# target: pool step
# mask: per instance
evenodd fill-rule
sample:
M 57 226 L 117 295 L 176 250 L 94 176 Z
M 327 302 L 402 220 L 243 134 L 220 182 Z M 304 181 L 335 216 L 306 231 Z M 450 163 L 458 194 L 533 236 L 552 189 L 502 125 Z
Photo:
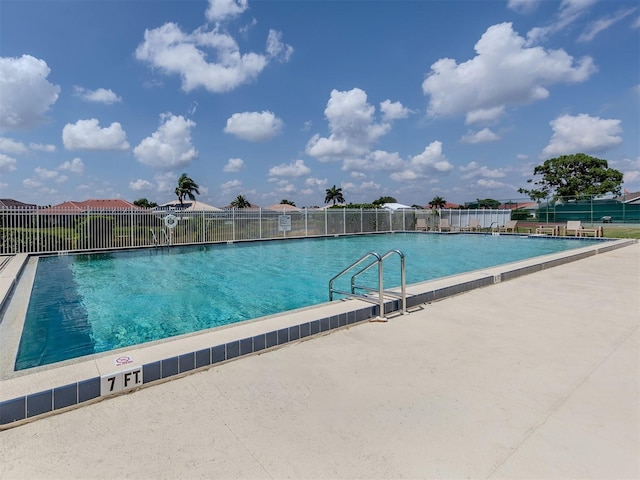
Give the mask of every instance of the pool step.
M 6 256 L 0 256 L 0 271 L 2 271 L 12 258 L 14 256 L 10 256 L 8 255 Z
M 3 308 L 6 301 L 9 297 L 28 258 L 28 254 L 15 254 L 17 255 L 5 256 L 0 256 L 0 311 Z

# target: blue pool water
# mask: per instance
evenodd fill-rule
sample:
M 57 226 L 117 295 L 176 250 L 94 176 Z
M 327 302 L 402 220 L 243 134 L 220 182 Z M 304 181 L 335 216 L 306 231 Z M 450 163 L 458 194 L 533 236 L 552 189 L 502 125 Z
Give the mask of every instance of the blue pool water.
M 407 283 L 409 284 L 583 246 L 592 240 L 530 238 L 509 236 L 471 235 L 431 235 L 406 233 L 393 234 L 210 245 L 48 257 L 40 257 L 16 362 L 16 370 L 23 369 L 206 329 L 328 301 L 328 282 L 336 274 L 369 251 L 383 253 L 397 248 L 405 254 Z M 399 285 L 399 260 L 394 255 L 385 262 L 385 288 Z M 342 290 L 349 290 L 349 279 L 345 277 L 344 282 L 335 286 Z M 375 286 L 377 275 L 372 268 L 368 284 Z

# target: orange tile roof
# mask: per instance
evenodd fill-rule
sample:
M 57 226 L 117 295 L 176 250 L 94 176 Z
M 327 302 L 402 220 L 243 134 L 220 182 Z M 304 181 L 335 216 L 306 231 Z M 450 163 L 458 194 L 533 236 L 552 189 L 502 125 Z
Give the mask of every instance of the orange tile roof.
M 71 210 L 79 211 L 96 210 L 128 210 L 132 209 L 137 210 L 141 209 L 141 208 L 125 200 L 119 199 L 90 199 L 81 202 L 71 201 L 66 201 L 60 204 L 41 210 L 44 212 L 48 211 Z

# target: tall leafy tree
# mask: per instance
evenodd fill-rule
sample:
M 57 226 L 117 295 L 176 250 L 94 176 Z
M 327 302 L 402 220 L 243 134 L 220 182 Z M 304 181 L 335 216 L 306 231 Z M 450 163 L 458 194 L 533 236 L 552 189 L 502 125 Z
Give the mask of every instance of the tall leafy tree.
M 484 198 L 486 199 L 477 199 L 477 208 L 481 208 L 496 209 L 500 206 L 500 201 L 494 199 L 488 198 Z
M 333 205 L 336 205 L 336 203 L 344 203 L 345 201 L 342 191 L 342 188 L 337 188 L 335 184 L 330 188 L 326 189 L 325 203 L 333 202 Z
M 444 208 L 446 204 L 446 200 L 440 196 L 436 196 L 429 202 L 429 206 L 433 209 L 434 208 Z
M 280 204 L 284 204 L 288 205 L 296 207 L 295 206 L 295 202 L 291 201 L 287 199 L 282 199 L 284 200 L 281 200 Z
M 377 207 L 381 206 L 386 203 L 397 203 L 397 199 L 393 197 L 389 196 L 382 196 L 379 198 L 371 203 Z
M 184 172 L 178 179 L 178 184 L 175 190 L 175 194 L 176 194 L 182 207 L 183 205 L 183 200 L 185 197 L 191 199 L 189 200 L 195 201 L 195 197 L 194 193 L 199 195 L 199 185 Z
M 240 209 L 247 208 L 251 206 L 250 202 L 242 195 L 238 195 L 231 203 L 231 207 Z
M 609 193 L 620 194 L 623 177 L 622 173 L 608 166 L 608 161 L 580 153 L 571 155 L 565 155 L 547 160 L 541 165 L 535 166 L 533 174 L 538 178 L 526 180 L 533 188 L 519 188 L 518 192 L 526 194 L 534 201 L 550 198 L 556 199 L 560 197 L 577 198 L 583 196 L 597 196 Z
M 159 205 L 155 202 L 151 202 L 147 199 L 145 198 L 141 198 L 134 201 L 133 204 L 139 207 L 144 208 L 153 208 Z

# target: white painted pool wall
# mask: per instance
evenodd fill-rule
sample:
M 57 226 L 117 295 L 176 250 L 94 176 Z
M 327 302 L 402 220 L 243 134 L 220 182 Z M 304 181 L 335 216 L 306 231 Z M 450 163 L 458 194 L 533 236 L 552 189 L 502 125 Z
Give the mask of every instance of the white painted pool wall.
M 89 210 L 85 211 L 58 209 L 54 212 L 35 209 L 0 208 L 0 254 L 71 252 L 133 247 L 176 245 L 301 237 L 310 237 L 367 233 L 414 231 L 417 218 L 424 218 L 429 230 L 437 230 L 441 218 L 448 219 L 453 228 L 469 226 L 471 219 L 478 219 L 482 228 L 504 225 L 511 217 L 511 210 L 473 209 L 440 209 L 434 210 L 412 209 L 303 209 L 280 212 L 261 208 L 231 209 L 216 211 L 161 211 L 150 209 Z M 175 225 L 164 220 L 167 215 L 175 215 Z

